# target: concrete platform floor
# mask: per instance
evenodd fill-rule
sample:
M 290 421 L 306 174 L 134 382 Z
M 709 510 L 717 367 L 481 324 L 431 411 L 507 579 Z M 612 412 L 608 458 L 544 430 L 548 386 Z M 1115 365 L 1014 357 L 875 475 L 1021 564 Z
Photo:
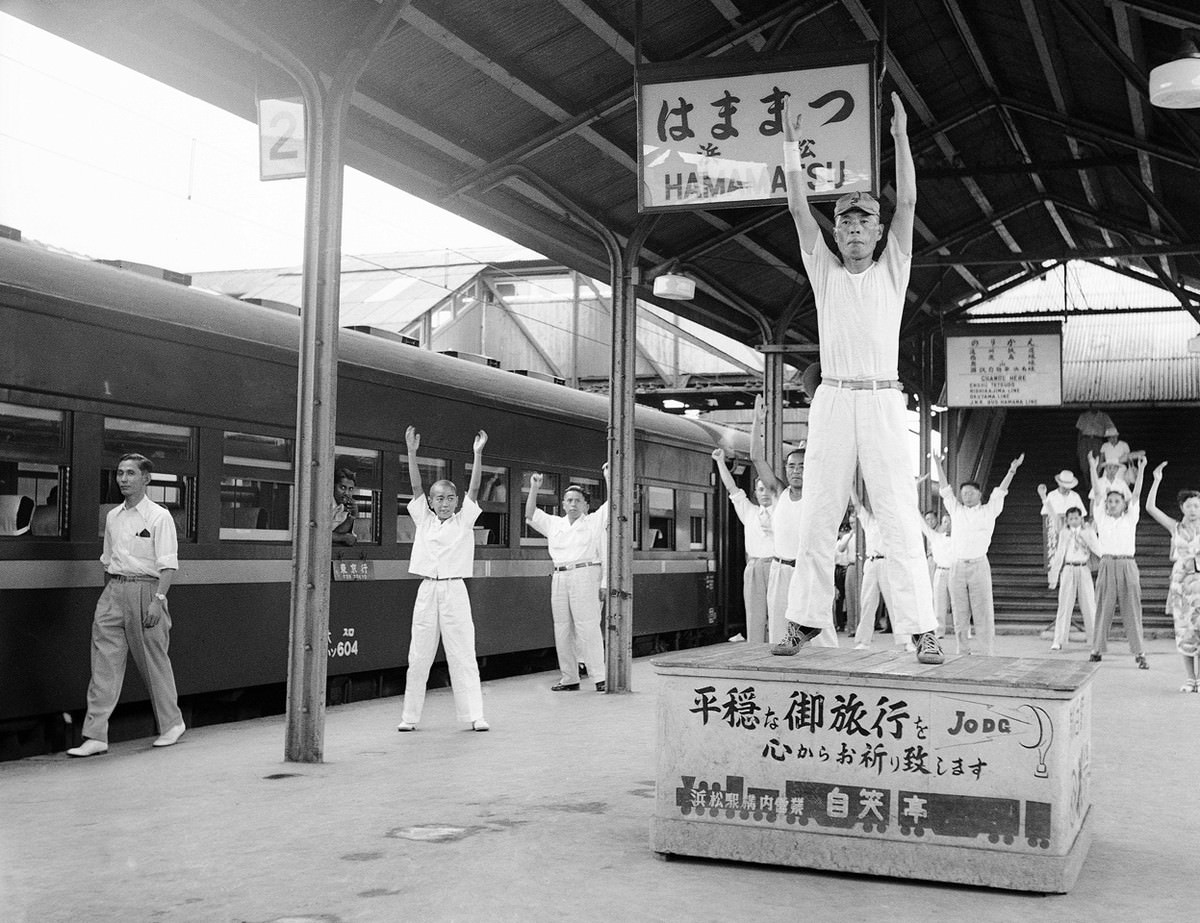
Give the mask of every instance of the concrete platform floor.
M 928 921 L 1157 921 L 1195 918 L 1200 766 L 1200 695 L 1179 694 L 1183 668 L 1170 640 L 1148 643 L 1150 671 L 1138 671 L 1122 642 L 1111 647 L 1095 684 L 1093 750 L 1094 844 L 1073 893 L 1050 896 L 690 859 L 660 860 L 648 847 L 655 760 L 655 676 L 648 660 L 636 663 L 631 695 L 549 692 L 555 677 L 546 673 L 485 683 L 490 733 L 473 733 L 454 721 L 450 690 L 431 691 L 420 731 L 398 734 L 399 698 L 341 706 L 326 713 L 325 764 L 283 763 L 283 718 L 193 729 L 173 748 L 154 750 L 148 740 L 115 744 L 107 755 L 77 761 L 59 754 L 0 764 L 0 920 L 10 923 L 65 921 L 564 921 Z M 1028 635 L 998 638 L 998 655 L 1083 658 L 1083 647 L 1051 656 L 1044 640 Z

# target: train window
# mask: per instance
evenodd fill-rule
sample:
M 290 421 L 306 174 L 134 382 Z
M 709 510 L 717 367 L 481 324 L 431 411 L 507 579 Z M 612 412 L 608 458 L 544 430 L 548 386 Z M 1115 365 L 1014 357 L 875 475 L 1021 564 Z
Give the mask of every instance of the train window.
M 69 473 L 67 439 L 67 414 L 61 411 L 27 407 L 0 402 L 0 536 L 32 536 L 61 537 L 66 534 L 66 508 L 58 500 L 69 496 L 68 488 Z
M 148 457 L 154 468 L 147 495 L 152 501 L 166 508 L 175 522 L 178 541 L 195 541 L 195 499 L 196 429 L 191 427 L 120 418 L 105 417 L 102 439 L 102 458 L 105 467 L 100 472 L 100 504 L 96 534 L 103 536 L 108 511 L 123 501 L 115 479 L 117 462 L 122 455 L 134 453 Z
M 608 500 L 604 482 L 597 478 L 575 475 L 566 480 L 565 485 L 577 485 L 583 487 L 587 492 L 590 498 L 589 510 L 594 511 Z
M 375 450 L 335 445 L 335 471 L 346 469 L 353 473 L 356 485 L 354 493 L 355 515 L 353 530 L 359 543 L 379 543 L 381 518 L 378 514 L 381 504 L 380 479 L 380 453 Z
M 708 495 L 697 491 L 688 491 L 689 511 L 689 550 L 707 550 L 707 507 Z
M 509 543 L 509 525 L 508 492 L 509 469 L 507 467 L 482 465 L 481 480 L 478 496 L 478 503 L 482 510 L 481 514 L 475 525 L 475 537 L 477 545 L 499 546 L 506 547 Z M 465 476 L 469 481 L 473 468 L 473 463 L 467 463 L 465 467 Z M 465 486 L 460 485 L 459 490 L 465 490 Z
M 652 549 L 676 550 L 675 524 L 676 520 L 675 503 L 675 489 L 648 485 L 647 490 L 648 522 Z
M 292 536 L 290 519 L 294 478 L 293 439 L 235 432 L 224 432 L 224 459 L 221 486 L 221 515 L 220 536 L 221 540 L 290 541 Z
M 543 473 L 543 481 L 539 491 L 537 507 L 551 516 L 559 514 L 561 481 L 560 475 L 552 473 Z M 525 522 L 524 513 L 529 494 L 529 480 L 531 472 L 522 472 L 521 512 L 522 522 L 520 545 L 525 546 L 547 546 L 547 539 Z
M 436 481 L 451 479 L 450 461 L 443 459 L 417 456 L 417 460 L 423 487 L 426 493 Z M 415 525 L 407 510 L 407 506 L 413 495 L 409 488 L 397 495 L 397 543 L 412 543 L 415 533 Z M 408 485 L 407 457 L 402 455 L 401 463 L 404 468 L 403 483 Z
M 117 418 L 104 418 L 103 448 L 106 461 L 111 462 L 114 466 L 122 454 L 139 453 L 150 459 L 158 470 L 181 470 L 190 474 L 194 469 L 196 429 L 192 427 L 180 426 Z

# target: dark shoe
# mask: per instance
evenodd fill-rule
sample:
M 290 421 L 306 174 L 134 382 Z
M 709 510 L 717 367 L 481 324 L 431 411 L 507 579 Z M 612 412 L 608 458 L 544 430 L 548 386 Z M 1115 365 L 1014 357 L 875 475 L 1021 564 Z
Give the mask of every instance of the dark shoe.
M 787 635 L 782 642 L 773 646 L 771 650 L 772 654 L 782 656 L 791 656 L 796 654 L 803 646 L 819 636 L 821 629 L 803 626 L 796 622 L 789 621 Z
M 606 692 L 606 682 L 603 680 L 596 682 L 595 687 L 595 692 L 602 693 Z
M 1098 653 L 1092 653 L 1089 658 L 1089 662 L 1102 662 L 1102 655 Z
M 578 691 L 581 685 L 577 682 L 568 684 L 560 683 L 556 684 L 551 687 L 551 690 L 556 692 L 567 691 Z
M 944 660 L 944 655 L 933 631 L 931 631 L 913 636 L 913 641 L 916 645 L 917 659 L 920 664 L 942 664 Z
M 588 673 L 586 665 L 582 663 L 578 664 L 579 675 L 582 677 L 587 677 Z
M 1149 668 L 1148 664 L 1144 655 L 1138 655 L 1135 657 L 1135 661 L 1139 669 L 1144 670 L 1148 670 Z

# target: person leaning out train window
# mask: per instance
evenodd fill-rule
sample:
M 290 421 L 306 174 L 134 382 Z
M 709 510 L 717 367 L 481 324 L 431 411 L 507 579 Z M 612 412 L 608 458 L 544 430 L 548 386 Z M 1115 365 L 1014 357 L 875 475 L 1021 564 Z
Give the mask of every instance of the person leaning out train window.
M 354 531 L 354 520 L 356 516 L 356 508 L 353 496 L 356 485 L 356 474 L 346 467 L 338 467 L 335 472 L 332 538 L 333 544 L 352 546 L 356 544 L 357 537 Z

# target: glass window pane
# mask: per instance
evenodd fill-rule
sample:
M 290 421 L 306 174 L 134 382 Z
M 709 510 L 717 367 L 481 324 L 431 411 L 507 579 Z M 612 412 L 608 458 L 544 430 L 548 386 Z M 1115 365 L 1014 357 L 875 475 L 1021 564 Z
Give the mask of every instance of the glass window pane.
M 20 460 L 65 461 L 64 454 L 66 450 L 66 412 L 35 408 L 0 402 L 0 458 Z
M 190 472 L 194 466 L 196 431 L 193 427 L 171 425 L 119 418 L 104 418 L 103 448 L 106 461 L 114 464 L 123 454 L 138 453 L 152 460 L 157 468 Z
M 675 524 L 675 490 L 670 488 L 647 486 L 648 523 L 651 541 L 650 545 L 653 549 L 676 550 Z
M 689 491 L 689 533 L 690 537 L 689 550 L 707 550 L 707 507 L 708 495 L 699 492 Z
M 509 542 L 508 486 L 509 472 L 507 467 L 487 465 L 482 465 L 481 480 L 477 501 L 482 511 L 475 525 L 475 539 L 477 545 L 496 546 L 507 546 Z M 472 462 L 465 465 L 465 477 L 469 479 L 474 467 Z M 466 486 L 460 485 L 460 491 L 465 491 Z
M 539 491 L 537 507 L 549 515 L 558 515 L 560 503 L 561 475 L 554 473 L 543 473 L 543 481 Z M 522 471 L 521 507 L 521 531 L 520 545 L 525 546 L 547 546 L 547 539 L 528 524 L 525 520 L 525 511 L 530 489 L 529 484 L 531 471 Z
M 221 485 L 221 510 L 220 539 L 227 540 L 289 541 L 292 537 L 291 520 L 293 469 L 293 441 L 287 438 L 227 431 L 224 435 L 224 467 Z
M 335 446 L 335 469 L 349 469 L 354 475 L 357 487 L 362 488 L 378 488 L 380 484 L 380 453 L 375 450 L 343 446 Z
M 413 497 L 409 484 L 406 456 L 402 457 L 400 462 L 403 468 L 402 481 L 404 488 L 397 496 L 397 543 L 411 543 L 415 532 L 415 525 L 407 510 L 407 504 Z M 450 462 L 446 459 L 422 457 L 418 456 L 417 460 L 423 486 L 426 491 L 438 480 L 450 480 Z

